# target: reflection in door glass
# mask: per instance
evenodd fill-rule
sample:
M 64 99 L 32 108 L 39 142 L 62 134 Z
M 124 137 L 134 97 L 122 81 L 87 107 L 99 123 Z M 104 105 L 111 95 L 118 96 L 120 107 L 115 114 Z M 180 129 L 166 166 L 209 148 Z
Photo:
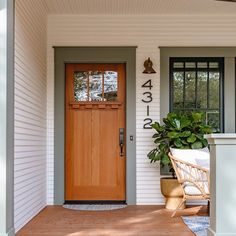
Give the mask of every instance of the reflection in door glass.
M 75 101 L 87 101 L 87 91 L 88 89 L 87 84 L 88 86 L 87 79 L 87 74 L 88 73 L 79 71 L 74 73 L 74 95 Z
M 102 101 L 102 72 L 96 71 L 92 72 L 90 72 L 89 77 L 89 101 Z
M 116 101 L 117 99 L 117 88 L 118 90 L 117 81 L 118 73 L 114 71 L 105 71 L 104 74 L 104 101 Z

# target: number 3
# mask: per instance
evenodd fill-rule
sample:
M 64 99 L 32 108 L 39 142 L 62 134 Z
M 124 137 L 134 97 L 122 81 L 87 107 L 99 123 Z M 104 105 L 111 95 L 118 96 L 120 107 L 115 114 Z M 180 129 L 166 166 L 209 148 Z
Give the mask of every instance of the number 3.
M 148 103 L 152 102 L 153 98 L 152 97 L 152 93 L 150 92 L 144 92 L 143 95 L 146 95 L 146 99 L 147 99 L 149 100 L 142 99 L 142 102 L 147 103 Z

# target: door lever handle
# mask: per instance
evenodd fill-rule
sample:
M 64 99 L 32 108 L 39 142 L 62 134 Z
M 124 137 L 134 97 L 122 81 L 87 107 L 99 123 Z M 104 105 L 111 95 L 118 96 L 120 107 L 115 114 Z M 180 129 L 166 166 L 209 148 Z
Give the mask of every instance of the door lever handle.
M 119 131 L 119 140 L 120 152 L 120 156 L 124 156 L 123 150 L 124 148 L 124 128 L 120 128 Z

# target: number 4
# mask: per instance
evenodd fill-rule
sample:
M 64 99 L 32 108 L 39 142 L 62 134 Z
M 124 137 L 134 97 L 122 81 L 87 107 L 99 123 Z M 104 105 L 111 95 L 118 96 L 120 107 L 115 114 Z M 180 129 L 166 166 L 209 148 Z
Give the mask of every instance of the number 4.
M 143 86 L 141 87 L 148 88 L 151 90 L 153 86 L 152 87 L 152 82 L 150 78 L 149 80 L 142 85 Z

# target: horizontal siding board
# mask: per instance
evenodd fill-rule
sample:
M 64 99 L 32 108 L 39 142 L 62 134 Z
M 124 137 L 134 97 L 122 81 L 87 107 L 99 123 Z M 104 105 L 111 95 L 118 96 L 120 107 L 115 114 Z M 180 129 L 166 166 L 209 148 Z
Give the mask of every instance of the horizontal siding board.
M 14 158 L 15 158 L 14 167 L 15 171 L 14 176 L 14 221 L 16 232 L 32 219 L 39 211 L 45 207 L 46 203 L 46 140 L 47 136 L 46 129 L 47 124 L 46 119 L 47 112 L 46 104 L 47 98 L 46 64 L 46 54 L 47 14 L 44 0 L 35 1 L 29 0 L 26 2 L 23 0 L 16 1 L 15 10 L 16 14 L 15 19 L 15 115 L 14 119 L 15 133 L 14 139 L 15 143 Z

